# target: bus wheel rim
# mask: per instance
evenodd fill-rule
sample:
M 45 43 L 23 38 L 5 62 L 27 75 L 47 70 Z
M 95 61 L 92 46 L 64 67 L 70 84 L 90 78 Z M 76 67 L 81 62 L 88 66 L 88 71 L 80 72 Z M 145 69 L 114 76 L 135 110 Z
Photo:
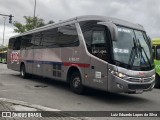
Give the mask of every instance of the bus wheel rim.
M 76 89 L 77 88 L 80 86 L 80 79 L 81 78 L 77 77 L 73 79 L 73 85 Z
M 21 73 L 22 76 L 24 76 L 24 68 L 22 68 Z

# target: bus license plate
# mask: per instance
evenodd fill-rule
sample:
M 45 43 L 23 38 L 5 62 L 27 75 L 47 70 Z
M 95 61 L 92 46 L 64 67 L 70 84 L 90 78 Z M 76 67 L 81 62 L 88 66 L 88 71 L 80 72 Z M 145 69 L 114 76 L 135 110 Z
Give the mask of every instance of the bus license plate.
M 138 89 L 136 91 L 137 94 L 141 94 L 143 91 L 144 90 Z

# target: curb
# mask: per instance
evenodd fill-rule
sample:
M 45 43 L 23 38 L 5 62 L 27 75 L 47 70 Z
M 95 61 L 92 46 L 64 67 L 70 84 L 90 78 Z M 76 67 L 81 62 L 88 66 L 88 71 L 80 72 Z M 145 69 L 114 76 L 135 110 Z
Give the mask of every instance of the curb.
M 42 106 L 41 105 L 31 104 L 28 103 L 23 101 L 13 100 L 5 98 L 0 98 L 0 101 L 5 102 L 12 103 L 10 104 L 16 105 L 20 105 L 26 107 L 32 108 L 42 111 L 61 111 L 63 110 L 55 109 L 51 108 Z M 93 120 L 91 118 L 87 117 L 67 117 L 70 118 L 73 120 Z M 63 113 L 62 114 L 63 116 Z M 64 114 L 65 116 L 65 113 Z
M 28 103 L 23 101 L 13 100 L 5 98 L 0 98 L 0 101 L 6 102 L 10 103 L 24 106 L 28 107 L 33 108 L 44 111 L 62 111 L 60 110 L 51 108 L 42 106 L 40 105 L 32 104 L 28 104 Z

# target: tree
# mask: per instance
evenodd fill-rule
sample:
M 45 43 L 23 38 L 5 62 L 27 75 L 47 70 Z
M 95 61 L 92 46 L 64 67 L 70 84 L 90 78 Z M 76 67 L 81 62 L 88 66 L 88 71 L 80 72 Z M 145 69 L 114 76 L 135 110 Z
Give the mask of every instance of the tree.
M 16 20 L 13 24 L 16 28 L 15 27 L 14 32 L 21 33 L 31 30 L 35 28 L 41 27 L 45 25 L 50 24 L 55 22 L 51 20 L 46 24 L 45 23 L 43 19 L 36 17 L 24 16 L 25 22 L 25 24 L 23 24 L 17 21 Z

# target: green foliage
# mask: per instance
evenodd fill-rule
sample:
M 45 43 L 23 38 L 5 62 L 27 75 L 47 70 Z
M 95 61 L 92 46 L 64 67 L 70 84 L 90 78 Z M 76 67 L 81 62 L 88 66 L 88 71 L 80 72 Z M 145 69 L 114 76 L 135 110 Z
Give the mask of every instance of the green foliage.
M 46 24 L 45 23 L 43 19 L 36 17 L 24 16 L 25 22 L 25 24 L 23 24 L 17 21 L 16 20 L 13 24 L 16 28 L 15 27 L 14 32 L 21 33 L 31 30 L 35 28 L 41 27 L 45 25 L 50 24 L 54 23 L 55 22 L 50 20 L 50 21 Z

